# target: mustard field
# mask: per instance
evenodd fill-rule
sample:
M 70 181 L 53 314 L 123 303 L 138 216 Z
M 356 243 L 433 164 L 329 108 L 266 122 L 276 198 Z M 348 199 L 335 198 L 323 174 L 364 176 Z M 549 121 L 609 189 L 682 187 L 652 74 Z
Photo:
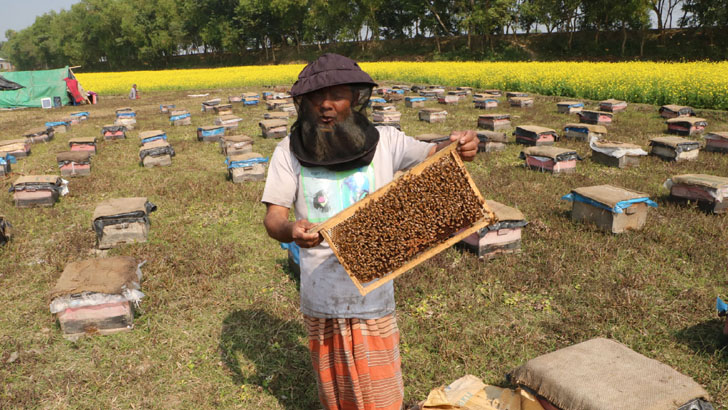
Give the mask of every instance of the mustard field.
M 422 83 L 524 91 L 547 95 L 584 98 L 596 100 L 611 98 L 651 104 L 683 104 L 699 108 L 728 109 L 728 62 L 655 63 L 650 62 L 595 63 L 585 62 L 373 62 L 360 65 L 378 81 L 400 81 L 406 83 Z M 122 94 L 128 92 L 132 84 L 136 83 L 141 91 L 192 90 L 292 84 L 304 65 L 290 65 L 247 66 L 203 69 L 93 73 L 76 74 L 84 88 L 102 94 Z

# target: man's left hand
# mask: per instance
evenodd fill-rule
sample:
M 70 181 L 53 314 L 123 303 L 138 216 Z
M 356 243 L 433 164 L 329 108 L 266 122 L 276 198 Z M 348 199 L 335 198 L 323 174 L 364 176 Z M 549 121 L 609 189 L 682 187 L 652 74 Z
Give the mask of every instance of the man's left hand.
M 450 135 L 450 142 L 459 141 L 457 151 L 463 161 L 472 161 L 475 157 L 478 151 L 478 145 L 479 141 L 476 132 L 471 130 L 465 131 L 452 131 Z

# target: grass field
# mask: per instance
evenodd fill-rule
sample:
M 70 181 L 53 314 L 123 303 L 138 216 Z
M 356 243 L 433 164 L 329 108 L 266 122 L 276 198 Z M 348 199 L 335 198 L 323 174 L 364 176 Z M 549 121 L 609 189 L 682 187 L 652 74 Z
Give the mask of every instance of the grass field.
M 14 175 L 0 179 L 0 211 L 14 224 L 14 239 L 0 250 L 0 298 L 4 301 L 0 324 L 0 408 L 175 408 L 316 409 L 318 405 L 298 303 L 297 283 L 287 269 L 285 252 L 263 230 L 262 182 L 238 185 L 227 182 L 224 160 L 216 145 L 196 142 L 195 126 L 212 124 L 214 114 L 198 112 L 202 98 L 187 98 L 188 93 L 209 92 L 212 99 L 259 88 L 144 92 L 142 100 L 132 102 L 120 96 L 104 96 L 98 105 L 86 107 L 92 118 L 46 144 L 34 144 L 32 155 L 13 166 Z M 506 385 L 505 373 L 532 357 L 597 336 L 615 339 L 696 379 L 711 393 L 718 408 L 728 408 L 728 352 L 714 308 L 715 295 L 728 296 L 728 224 L 725 216 L 707 215 L 694 206 L 671 203 L 662 184 L 671 174 L 704 173 L 728 176 L 728 155 L 702 152 L 697 162 L 672 164 L 647 156 L 638 169 L 620 170 L 591 163 L 587 143 L 563 141 L 558 145 L 574 147 L 584 158 L 575 174 L 555 176 L 523 169 L 515 143 L 501 153 L 481 154 L 468 167 L 484 196 L 520 208 L 530 222 L 524 233 L 522 253 L 484 262 L 453 247 L 395 280 L 407 405 L 423 400 L 431 389 L 470 372 L 490 384 Z M 91 256 L 95 241 L 90 219 L 98 201 L 119 196 L 146 196 L 160 208 L 153 215 L 149 242 L 113 249 L 109 255 L 130 255 L 145 261 L 142 289 L 146 295 L 132 331 L 111 336 L 86 338 L 74 343 L 64 340 L 48 309 L 48 292 L 67 263 Z M 58 173 L 54 153 L 65 149 L 71 136 L 98 136 L 100 127 L 113 121 L 115 108 L 132 104 L 137 113 L 138 126 L 125 141 L 100 142 L 90 177 L 70 180 L 70 193 L 51 209 L 16 209 L 6 188 L 20 174 Z M 570 203 L 559 199 L 574 187 L 610 183 L 648 193 L 660 206 L 649 210 L 648 225 L 641 231 L 612 236 L 570 220 Z M 631 104 L 608 130 L 611 139 L 647 145 L 648 138 L 663 133 L 665 126 L 655 106 Z M 150 169 L 138 167 L 138 130 L 165 129 L 177 153 L 171 167 Z M 446 123 L 433 125 L 417 122 L 416 110 L 401 107 L 403 130 L 410 135 L 475 127 L 478 111 L 466 103 L 446 108 L 450 114 Z M 2 139 L 17 138 L 23 131 L 75 111 L 71 106 L 56 110 L 0 112 Z M 556 97 L 538 97 L 534 109 L 502 108 L 513 115 L 513 124 L 537 124 L 559 129 L 577 118 L 556 113 Z M 257 123 L 266 108 L 236 108 L 244 132 L 256 137 L 255 150 L 269 157 L 277 141 L 261 139 Z M 157 107 L 170 102 L 193 112 L 193 127 L 171 127 Z M 728 113 L 721 111 L 699 111 L 714 132 L 728 129 Z

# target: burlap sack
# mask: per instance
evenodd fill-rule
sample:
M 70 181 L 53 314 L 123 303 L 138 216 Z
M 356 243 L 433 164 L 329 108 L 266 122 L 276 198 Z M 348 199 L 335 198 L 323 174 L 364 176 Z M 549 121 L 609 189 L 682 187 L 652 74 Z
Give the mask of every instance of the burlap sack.
M 65 268 L 50 294 L 51 299 L 61 296 L 85 292 L 93 292 L 109 294 L 121 294 L 124 289 L 138 289 L 139 285 L 137 273 L 137 262 L 131 257 L 123 256 L 116 257 L 92 259 L 70 263 Z
M 648 194 L 643 193 L 609 185 L 597 185 L 599 186 L 582 187 L 574 189 L 572 191 L 582 196 L 593 200 L 599 203 L 606 205 L 611 208 L 613 208 L 620 202 L 635 199 L 648 197 Z

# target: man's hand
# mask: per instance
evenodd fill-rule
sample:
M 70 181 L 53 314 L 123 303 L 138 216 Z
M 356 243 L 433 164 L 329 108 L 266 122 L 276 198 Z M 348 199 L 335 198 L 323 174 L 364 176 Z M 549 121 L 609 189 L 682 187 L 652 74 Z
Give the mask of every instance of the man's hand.
M 463 161 L 472 161 L 475 157 L 478 151 L 478 145 L 479 141 L 476 132 L 471 130 L 466 131 L 452 131 L 450 135 L 450 142 L 459 141 L 457 151 Z
M 316 225 L 305 219 L 301 219 L 293 223 L 291 227 L 291 235 L 294 242 L 303 248 L 309 248 L 314 247 L 321 243 L 323 237 L 318 232 L 314 233 L 309 233 L 308 230 L 316 226 Z

